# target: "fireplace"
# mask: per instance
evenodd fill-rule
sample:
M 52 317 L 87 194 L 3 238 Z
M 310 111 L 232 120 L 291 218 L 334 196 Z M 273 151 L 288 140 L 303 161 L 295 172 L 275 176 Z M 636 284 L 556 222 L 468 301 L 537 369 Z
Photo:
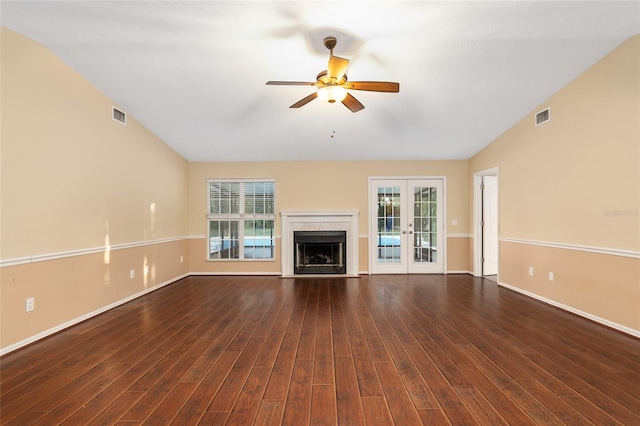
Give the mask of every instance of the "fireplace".
M 282 221 L 281 249 L 280 256 L 282 264 L 282 277 L 321 275 L 327 277 L 334 276 L 358 277 L 358 211 L 352 210 L 337 210 L 321 211 L 281 211 Z M 295 253 L 301 248 L 296 242 L 295 234 L 301 233 L 299 236 L 307 237 L 310 232 L 317 241 L 309 241 L 304 243 L 304 252 Z M 319 250 L 312 259 L 309 250 Z M 339 241 L 335 241 L 338 231 L 341 236 Z M 304 270 L 298 267 L 304 265 Z M 304 256 L 309 257 L 305 262 Z M 328 239 L 334 240 L 331 244 Z
M 344 274 L 346 271 L 346 231 L 294 231 L 294 248 L 293 252 L 294 258 L 294 274 Z

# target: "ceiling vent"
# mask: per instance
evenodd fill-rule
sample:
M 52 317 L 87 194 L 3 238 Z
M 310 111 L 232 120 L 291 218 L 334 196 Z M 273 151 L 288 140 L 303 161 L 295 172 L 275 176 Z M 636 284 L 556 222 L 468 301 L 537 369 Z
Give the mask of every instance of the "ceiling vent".
M 113 120 L 117 121 L 125 125 L 126 125 L 126 113 L 120 110 L 115 107 L 112 107 L 112 116 Z
M 550 108 L 547 108 L 535 114 L 535 125 L 538 126 L 550 120 Z

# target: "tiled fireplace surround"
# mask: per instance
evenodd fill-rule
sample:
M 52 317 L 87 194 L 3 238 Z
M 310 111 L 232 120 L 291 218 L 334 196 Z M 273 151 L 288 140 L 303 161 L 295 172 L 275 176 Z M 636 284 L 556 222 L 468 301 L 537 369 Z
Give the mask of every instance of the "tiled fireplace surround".
M 340 276 L 347 276 L 358 277 L 358 211 L 354 210 L 326 211 L 308 211 L 281 211 L 282 223 L 281 259 L 282 263 L 282 277 L 303 276 L 294 274 L 293 256 L 294 244 L 293 232 L 298 231 L 346 231 L 346 273 Z

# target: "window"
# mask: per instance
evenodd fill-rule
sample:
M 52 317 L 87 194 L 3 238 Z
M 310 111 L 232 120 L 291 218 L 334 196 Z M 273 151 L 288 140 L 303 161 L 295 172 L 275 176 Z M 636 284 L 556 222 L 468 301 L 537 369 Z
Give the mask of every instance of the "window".
M 208 246 L 209 260 L 243 259 L 256 260 L 265 259 L 274 260 L 275 194 L 275 180 L 254 180 L 250 179 L 236 180 L 209 179 L 207 183 L 208 203 Z

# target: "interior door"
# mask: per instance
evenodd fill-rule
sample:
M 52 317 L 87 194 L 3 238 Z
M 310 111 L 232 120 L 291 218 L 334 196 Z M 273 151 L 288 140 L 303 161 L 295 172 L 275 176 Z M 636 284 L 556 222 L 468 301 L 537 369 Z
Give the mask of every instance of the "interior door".
M 497 199 L 498 195 L 497 186 L 497 176 L 483 176 L 482 195 L 482 237 L 483 241 L 482 260 L 482 275 L 496 275 L 498 272 L 498 207 Z
M 374 179 L 371 185 L 371 227 L 370 234 L 371 272 L 376 274 L 387 273 L 444 273 L 443 181 L 439 179 L 396 179 L 382 180 Z

